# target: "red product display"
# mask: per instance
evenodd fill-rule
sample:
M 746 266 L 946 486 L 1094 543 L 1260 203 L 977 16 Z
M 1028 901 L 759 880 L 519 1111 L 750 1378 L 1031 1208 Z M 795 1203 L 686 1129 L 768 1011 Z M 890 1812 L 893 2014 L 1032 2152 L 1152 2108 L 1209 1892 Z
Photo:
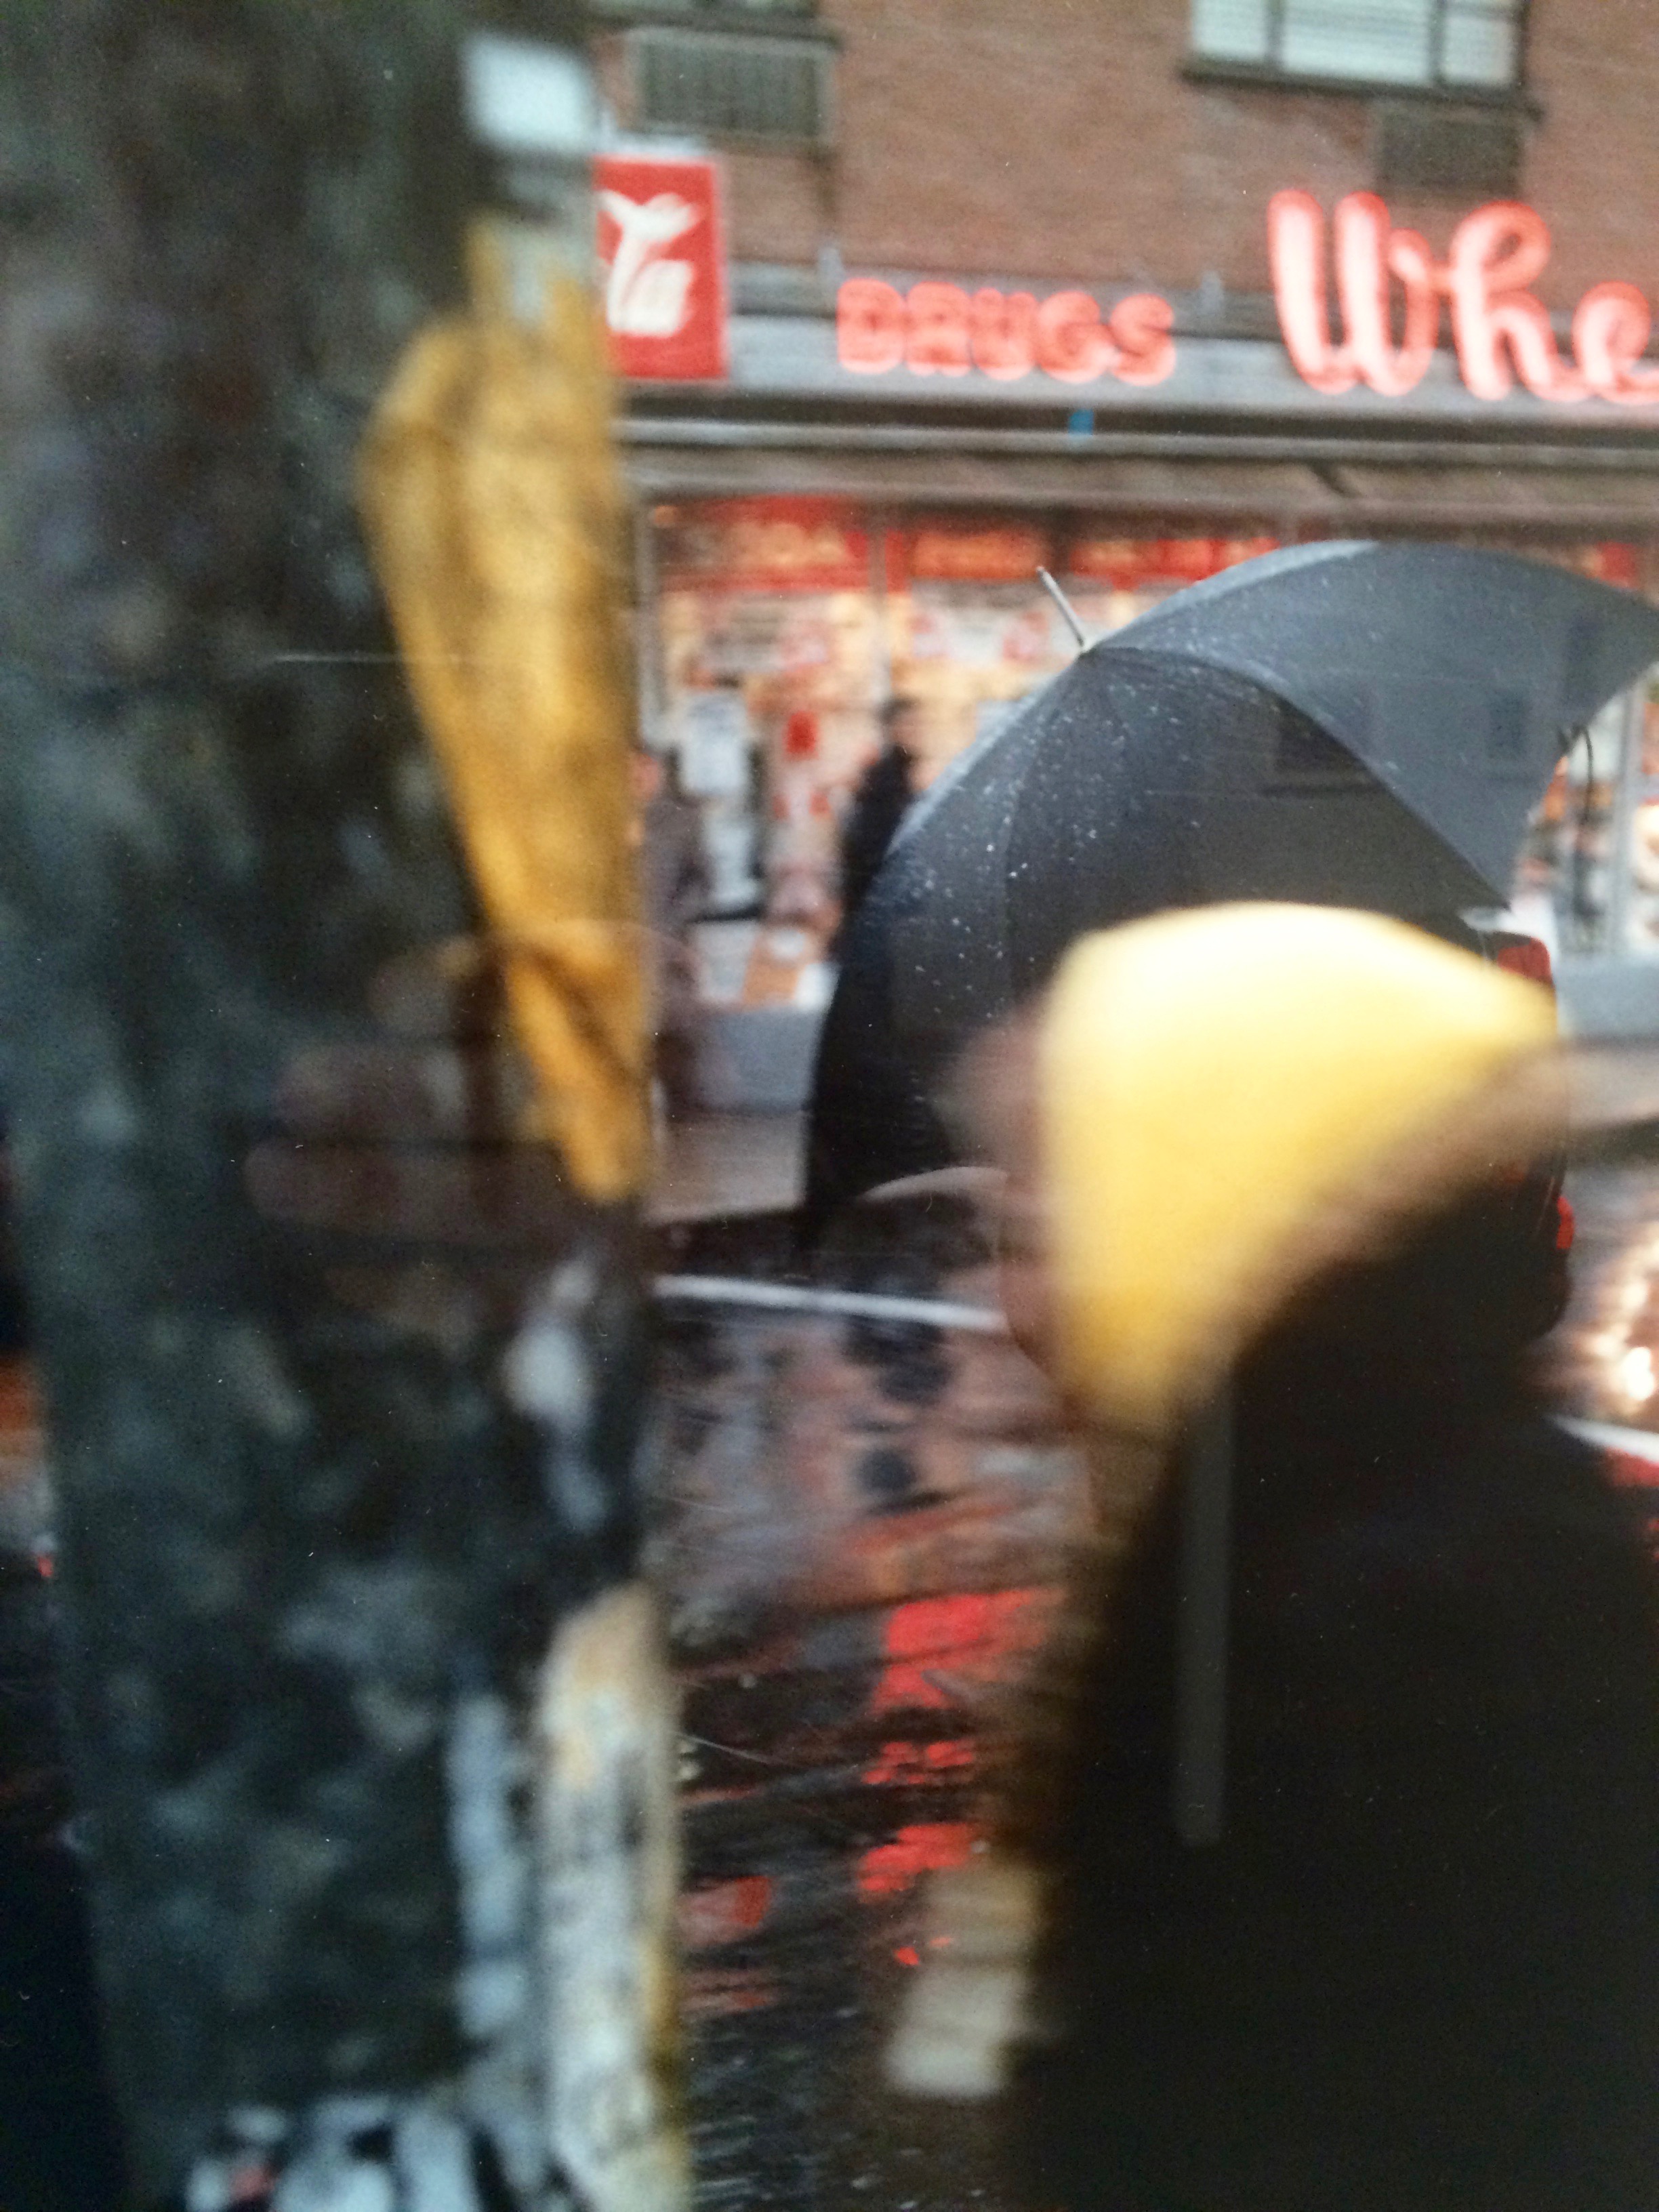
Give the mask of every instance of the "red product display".
M 1053 566 L 1049 535 L 1041 526 L 1010 519 L 923 518 L 888 532 L 886 541 L 887 580 L 890 588 L 899 588 L 906 581 L 1031 584 L 1039 566 Z
M 1161 586 L 1183 586 L 1201 580 L 1276 548 L 1278 541 L 1267 536 L 1237 538 L 1187 538 L 1167 539 L 1123 538 L 1078 538 L 1066 550 L 1064 568 L 1067 576 L 1105 584 L 1115 591 L 1133 592 Z
M 729 591 L 818 592 L 868 588 L 870 579 L 869 536 L 859 511 L 834 500 L 782 496 L 691 502 L 656 512 L 663 581 L 668 587 L 713 586 Z
M 1584 549 L 1578 561 L 1582 572 L 1602 581 L 1634 591 L 1641 589 L 1641 565 L 1638 547 L 1625 542 L 1603 542 Z

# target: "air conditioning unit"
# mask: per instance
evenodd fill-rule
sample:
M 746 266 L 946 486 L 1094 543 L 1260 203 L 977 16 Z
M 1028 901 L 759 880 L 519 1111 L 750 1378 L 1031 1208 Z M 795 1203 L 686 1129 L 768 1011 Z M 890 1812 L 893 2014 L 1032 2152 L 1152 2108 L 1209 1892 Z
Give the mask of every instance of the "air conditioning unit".
M 833 137 L 834 46 L 823 40 L 651 26 L 630 31 L 628 40 L 635 129 L 670 131 L 778 148 L 827 146 Z
M 1510 198 L 1518 191 L 1523 148 L 1522 113 L 1512 108 L 1457 109 L 1433 101 L 1379 101 L 1373 115 L 1373 148 L 1376 183 L 1379 192 L 1417 192 L 1455 197 Z

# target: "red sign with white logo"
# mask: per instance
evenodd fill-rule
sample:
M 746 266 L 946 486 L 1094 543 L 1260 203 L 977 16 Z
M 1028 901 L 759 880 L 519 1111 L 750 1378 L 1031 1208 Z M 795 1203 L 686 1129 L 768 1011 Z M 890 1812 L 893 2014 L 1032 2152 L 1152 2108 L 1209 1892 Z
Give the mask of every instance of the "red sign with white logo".
M 713 161 L 629 156 L 598 158 L 594 175 L 601 285 L 612 366 L 623 377 L 645 380 L 704 380 L 723 378 L 726 372 L 725 258 L 718 173 Z

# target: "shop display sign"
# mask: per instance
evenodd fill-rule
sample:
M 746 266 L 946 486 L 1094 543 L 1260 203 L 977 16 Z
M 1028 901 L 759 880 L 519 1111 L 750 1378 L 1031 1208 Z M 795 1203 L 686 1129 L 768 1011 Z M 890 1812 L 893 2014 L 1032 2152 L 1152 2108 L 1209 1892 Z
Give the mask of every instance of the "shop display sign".
M 669 586 L 717 582 L 728 589 L 818 592 L 866 588 L 870 580 L 869 535 L 856 511 L 834 500 L 780 496 L 688 503 L 656 510 L 663 579 Z
M 998 519 L 981 524 L 924 520 L 913 524 L 908 531 L 889 532 L 887 556 L 889 583 L 897 583 L 906 573 L 917 580 L 1030 584 L 1039 567 L 1053 567 L 1053 559 L 1047 532 L 1037 526 Z
M 889 530 L 885 542 L 885 580 L 903 613 L 894 638 L 895 655 L 905 664 L 1018 675 L 1024 681 L 1068 657 L 1069 641 L 1063 635 L 1051 603 L 1037 584 L 1036 570 L 1054 565 L 1050 535 L 1042 526 L 1020 518 L 972 514 L 914 517 L 904 527 Z
M 1279 541 L 1270 536 L 1236 538 L 1078 538 L 1066 549 L 1063 571 L 1069 579 L 1104 584 L 1115 592 L 1137 592 L 1149 587 L 1182 587 L 1275 549 Z
M 1068 658 L 1068 645 L 1049 603 L 1030 595 L 1030 587 L 1000 585 L 940 586 L 919 584 L 907 601 L 906 658 L 915 664 L 943 664 L 957 670 L 1042 671 Z
M 717 169 L 712 161 L 629 156 L 600 156 L 594 167 L 599 270 L 613 368 L 624 377 L 645 380 L 704 380 L 723 379 L 727 370 L 724 255 Z
M 690 797 L 729 797 L 746 792 L 750 781 L 752 734 L 742 692 L 732 688 L 686 692 L 680 702 L 678 734 L 682 789 Z

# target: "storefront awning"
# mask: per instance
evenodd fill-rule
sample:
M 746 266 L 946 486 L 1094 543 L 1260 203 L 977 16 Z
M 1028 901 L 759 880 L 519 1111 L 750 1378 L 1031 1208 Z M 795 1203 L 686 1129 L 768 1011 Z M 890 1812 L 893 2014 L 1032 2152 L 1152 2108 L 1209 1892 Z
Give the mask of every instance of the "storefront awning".
M 1659 536 L 1659 450 L 1619 456 L 1619 465 L 1564 465 L 1560 447 L 1531 450 L 1522 443 L 1484 465 L 1299 456 L 1293 434 L 1273 457 L 1220 458 L 1224 440 L 1208 436 L 1193 458 L 1115 454 L 1091 440 L 990 442 L 982 433 L 963 432 L 958 443 L 938 434 L 910 446 L 900 437 L 863 440 L 838 424 L 816 440 L 809 425 L 793 426 L 787 441 L 769 423 L 750 442 L 740 422 L 722 422 L 718 437 L 675 435 L 675 428 L 641 420 L 629 424 L 623 451 L 629 483 L 640 500 L 780 495 L 843 497 L 875 504 L 1091 510 L 1116 515 L 1261 523 L 1282 530 L 1310 526 L 1353 532 L 1406 528 L 1572 531 L 1600 538 Z
M 866 450 L 841 446 L 654 445 L 640 441 L 624 447 L 627 477 L 639 498 L 778 495 L 842 496 L 871 503 L 990 507 L 1063 507 L 1165 516 L 1278 520 L 1324 519 L 1341 512 L 1343 499 L 1311 468 L 1294 463 L 1211 462 L 1192 465 L 1163 460 L 1104 458 L 1086 452 L 1012 454 L 971 449 Z
M 1426 527 L 1545 528 L 1577 531 L 1603 538 L 1644 537 L 1659 532 L 1659 472 L 1529 467 L 1519 455 L 1510 467 L 1424 469 L 1341 464 L 1326 471 L 1345 501 L 1345 511 L 1370 527 L 1407 523 Z

